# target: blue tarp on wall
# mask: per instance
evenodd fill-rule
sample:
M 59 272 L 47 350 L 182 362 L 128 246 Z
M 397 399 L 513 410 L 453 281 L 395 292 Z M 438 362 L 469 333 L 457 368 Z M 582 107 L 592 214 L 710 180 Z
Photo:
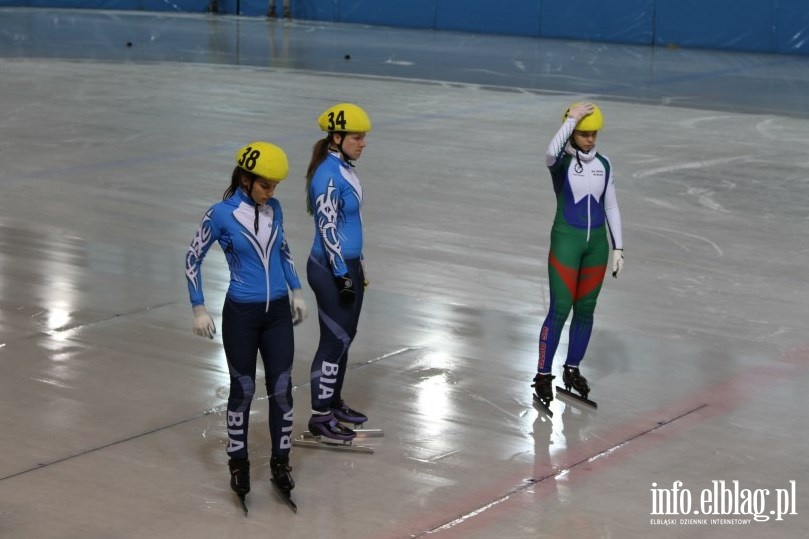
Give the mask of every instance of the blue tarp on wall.
M 683 47 L 761 51 L 773 50 L 773 26 L 774 0 L 712 0 L 708 2 L 704 0 L 657 0 L 657 12 L 655 34 L 655 45 L 675 45 Z
M 654 21 L 654 0 L 579 0 L 575 2 L 568 0 L 543 0 L 541 4 L 542 12 L 540 36 L 546 37 L 639 44 L 652 44 Z
M 509 0 L 500 4 L 476 0 L 291 0 L 293 18 L 302 19 L 414 28 L 557 38 L 622 43 L 768 52 L 809 54 L 809 0 Z M 212 0 L 0 0 L 0 6 L 79 8 L 204 13 Z M 217 0 L 219 13 L 251 16 L 266 16 L 269 0 Z

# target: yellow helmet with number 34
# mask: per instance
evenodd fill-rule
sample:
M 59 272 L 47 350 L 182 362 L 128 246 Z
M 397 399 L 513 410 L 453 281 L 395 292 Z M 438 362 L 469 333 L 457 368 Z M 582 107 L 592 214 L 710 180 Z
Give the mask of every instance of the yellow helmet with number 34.
M 267 180 L 279 182 L 283 180 L 287 177 L 289 170 L 288 160 L 286 154 L 280 147 L 268 142 L 257 141 L 249 144 L 238 150 L 235 157 L 237 166 Z
M 371 131 L 372 127 L 371 121 L 365 111 L 357 105 L 350 103 L 341 103 L 331 107 L 321 114 L 318 119 L 318 125 L 322 131 L 333 132 L 351 132 L 358 133 Z

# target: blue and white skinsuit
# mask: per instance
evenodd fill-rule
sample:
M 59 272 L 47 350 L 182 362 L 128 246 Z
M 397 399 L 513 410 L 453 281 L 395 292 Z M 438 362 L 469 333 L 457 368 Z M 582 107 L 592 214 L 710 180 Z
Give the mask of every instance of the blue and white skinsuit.
M 315 234 L 307 266 L 307 279 L 317 299 L 320 333 L 320 340 L 311 368 L 311 394 L 313 411 L 325 413 L 339 404 L 348 358 L 348 350 L 356 334 L 364 293 L 364 276 L 361 262 L 363 242 L 361 209 L 363 194 L 359 179 L 352 165 L 341 159 L 339 152 L 330 152 L 313 174 L 308 192 L 314 215 Z M 341 304 L 335 278 L 348 274 L 353 283 L 356 296 L 354 303 Z
M 274 197 L 258 207 L 240 187 L 233 196 L 212 206 L 206 213 L 188 251 L 185 264 L 188 289 L 192 306 L 204 305 L 201 265 L 210 247 L 217 241 L 224 252 L 230 272 L 230 280 L 222 315 L 222 337 L 230 375 L 230 392 L 227 405 L 227 420 L 229 441 L 227 452 L 231 458 L 248 458 L 247 443 L 250 406 L 255 392 L 257 352 L 261 352 L 269 401 L 269 423 L 273 456 L 289 454 L 293 421 L 291 370 L 294 352 L 294 337 L 288 290 L 301 288 L 284 234 L 281 204 Z

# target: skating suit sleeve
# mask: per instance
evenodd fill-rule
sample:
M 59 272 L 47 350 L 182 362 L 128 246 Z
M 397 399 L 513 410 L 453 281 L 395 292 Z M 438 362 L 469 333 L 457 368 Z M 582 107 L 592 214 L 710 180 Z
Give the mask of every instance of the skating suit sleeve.
M 205 214 L 198 229 L 195 234 L 187 252 L 185 262 L 185 271 L 190 299 L 192 306 L 204 304 L 204 296 L 202 288 L 202 276 L 201 269 L 202 263 L 208 251 L 215 241 L 219 238 L 220 230 L 214 221 L 213 216 L 216 206 L 209 209 Z
M 618 204 L 614 182 L 614 169 L 608 159 L 604 157 L 608 161 L 609 165 L 608 170 L 610 171 L 604 195 L 604 209 L 608 224 L 613 249 L 623 249 L 621 217 Z
M 301 284 L 295 268 L 294 262 L 285 235 L 283 224 L 283 214 L 280 203 L 277 201 L 277 208 L 275 211 L 278 221 L 280 240 L 280 250 L 281 260 L 285 282 L 291 290 L 301 288 Z
M 318 167 L 311 181 L 309 195 L 312 202 L 314 213 L 315 234 L 311 254 L 317 258 L 326 258 L 334 276 L 344 275 L 348 273 L 345 259 L 361 258 L 363 241 L 361 212 L 362 190 L 357 176 L 352 167 L 333 154 L 329 154 L 322 164 Z
M 572 118 L 567 118 L 562 124 L 552 139 L 546 152 L 546 166 L 553 168 L 561 164 L 562 158 L 565 153 L 565 147 L 568 140 L 574 131 L 577 121 Z

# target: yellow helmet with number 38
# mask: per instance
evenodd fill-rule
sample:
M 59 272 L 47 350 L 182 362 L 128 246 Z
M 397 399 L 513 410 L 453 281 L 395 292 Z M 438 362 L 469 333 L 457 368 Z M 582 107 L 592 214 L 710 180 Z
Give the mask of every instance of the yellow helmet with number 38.
M 360 107 L 351 103 L 341 103 L 331 107 L 321 114 L 318 119 L 318 125 L 322 131 L 352 132 L 357 133 L 372 131 L 372 124 L 366 112 Z
M 279 182 L 283 180 L 287 177 L 289 170 L 288 160 L 286 154 L 280 147 L 268 142 L 258 141 L 249 144 L 238 150 L 236 154 L 236 162 L 238 167 L 253 173 L 262 178 L 267 180 Z
M 587 132 L 598 131 L 602 129 L 604 124 L 604 117 L 599 107 L 593 104 L 594 109 L 592 113 L 581 119 L 577 124 L 575 128 L 578 131 L 583 131 Z M 572 108 L 581 104 L 577 102 L 569 106 L 563 115 L 562 120 L 564 122 Z

